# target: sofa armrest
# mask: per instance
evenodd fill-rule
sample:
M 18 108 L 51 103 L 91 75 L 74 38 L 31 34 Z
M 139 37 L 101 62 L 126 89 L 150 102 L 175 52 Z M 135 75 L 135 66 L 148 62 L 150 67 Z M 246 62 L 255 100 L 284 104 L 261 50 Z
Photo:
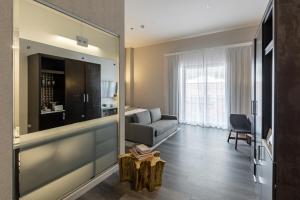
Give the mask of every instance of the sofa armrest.
M 144 145 L 153 146 L 154 144 L 154 137 L 155 131 L 153 127 L 147 125 L 136 123 L 126 123 L 125 137 L 127 141 L 128 140 L 137 143 L 146 144 Z
M 171 115 L 161 115 L 161 120 L 177 120 L 177 116 Z

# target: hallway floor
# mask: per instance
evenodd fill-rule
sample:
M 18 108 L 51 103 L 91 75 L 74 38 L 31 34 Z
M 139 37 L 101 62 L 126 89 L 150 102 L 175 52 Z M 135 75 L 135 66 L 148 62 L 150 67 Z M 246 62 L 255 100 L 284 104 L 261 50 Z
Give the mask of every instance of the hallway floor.
M 165 200 L 252 200 L 256 199 L 253 180 L 250 165 L 250 147 L 243 141 L 239 141 L 238 151 L 234 151 L 234 141 L 228 144 L 226 141 L 228 135 L 227 131 L 209 128 L 204 128 L 193 126 L 182 126 L 180 131 L 157 148 L 161 153 L 161 157 L 167 162 L 165 167 L 162 187 L 151 193 L 145 189 L 140 192 L 132 191 L 129 183 L 120 183 L 118 174 L 116 173 L 80 198 L 80 200 L 146 200 L 150 199 Z

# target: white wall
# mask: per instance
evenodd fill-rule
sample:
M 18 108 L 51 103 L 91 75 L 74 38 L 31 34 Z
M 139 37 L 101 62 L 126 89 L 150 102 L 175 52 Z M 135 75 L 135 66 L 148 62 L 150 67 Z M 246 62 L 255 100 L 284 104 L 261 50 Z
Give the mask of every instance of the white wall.
M 144 47 L 134 49 L 134 90 L 133 94 L 134 98 L 134 106 L 139 107 L 144 107 L 149 108 L 158 107 L 162 108 L 162 112 L 168 113 L 168 74 L 166 68 L 164 67 L 165 57 L 164 55 L 169 53 L 194 50 L 204 48 L 214 47 L 249 42 L 253 40 L 257 29 L 257 27 L 246 28 L 212 34 L 193 38 L 185 39 Z M 128 94 L 130 91 L 125 90 Z
M 127 48 L 126 51 L 126 71 L 125 75 L 126 93 L 126 105 L 130 106 L 134 106 L 134 49 L 132 48 Z
M 12 134 L 13 120 L 12 116 L 13 110 L 12 96 L 13 92 L 12 49 L 11 47 L 13 43 L 12 39 L 13 29 L 13 0 L 0 0 L 0 41 L 1 45 L 0 58 L 0 78 L 1 82 L 0 87 L 0 111 L 5 114 L 0 115 L 0 199 L 7 200 L 12 199 L 12 190 L 13 186 L 12 182 L 13 178 L 12 169 Z M 49 2 L 54 4 L 63 9 L 89 21 L 110 31 L 120 35 L 120 91 L 121 101 L 119 102 L 120 106 L 120 112 L 121 116 L 120 121 L 120 150 L 124 152 L 124 106 L 125 98 L 123 98 L 125 94 L 124 79 L 125 49 L 124 51 L 124 0 L 75 0 L 71 1 L 51 0 L 46 0 Z

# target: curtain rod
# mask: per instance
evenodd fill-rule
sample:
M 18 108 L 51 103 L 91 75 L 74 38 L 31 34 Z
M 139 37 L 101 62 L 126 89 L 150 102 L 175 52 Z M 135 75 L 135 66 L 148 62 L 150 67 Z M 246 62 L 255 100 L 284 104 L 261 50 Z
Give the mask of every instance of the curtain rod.
M 236 47 L 249 46 L 253 45 L 253 42 L 244 42 L 246 43 L 241 43 L 230 45 L 219 46 L 213 47 L 203 48 L 196 50 L 185 51 L 170 53 L 164 54 L 165 58 L 166 57 L 174 55 L 184 54 L 187 53 L 198 52 L 204 49 L 220 48 L 227 48 Z

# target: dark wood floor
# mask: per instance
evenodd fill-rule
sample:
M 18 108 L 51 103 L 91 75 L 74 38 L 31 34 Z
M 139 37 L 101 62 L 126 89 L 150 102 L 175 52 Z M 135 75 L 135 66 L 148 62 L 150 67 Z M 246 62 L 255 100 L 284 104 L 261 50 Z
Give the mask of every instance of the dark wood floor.
M 250 169 L 250 148 L 244 141 L 240 141 L 237 152 L 235 151 L 233 141 L 229 145 L 226 141 L 227 137 L 227 131 L 190 126 L 182 126 L 182 130 L 158 147 L 162 158 L 167 161 L 163 178 L 163 186 L 154 192 L 149 193 L 146 189 L 140 192 L 131 191 L 129 183 L 120 183 L 118 174 L 115 174 L 80 198 L 80 200 L 145 200 L 151 199 L 168 200 L 248 200 L 257 199 L 254 190 L 254 185 Z

